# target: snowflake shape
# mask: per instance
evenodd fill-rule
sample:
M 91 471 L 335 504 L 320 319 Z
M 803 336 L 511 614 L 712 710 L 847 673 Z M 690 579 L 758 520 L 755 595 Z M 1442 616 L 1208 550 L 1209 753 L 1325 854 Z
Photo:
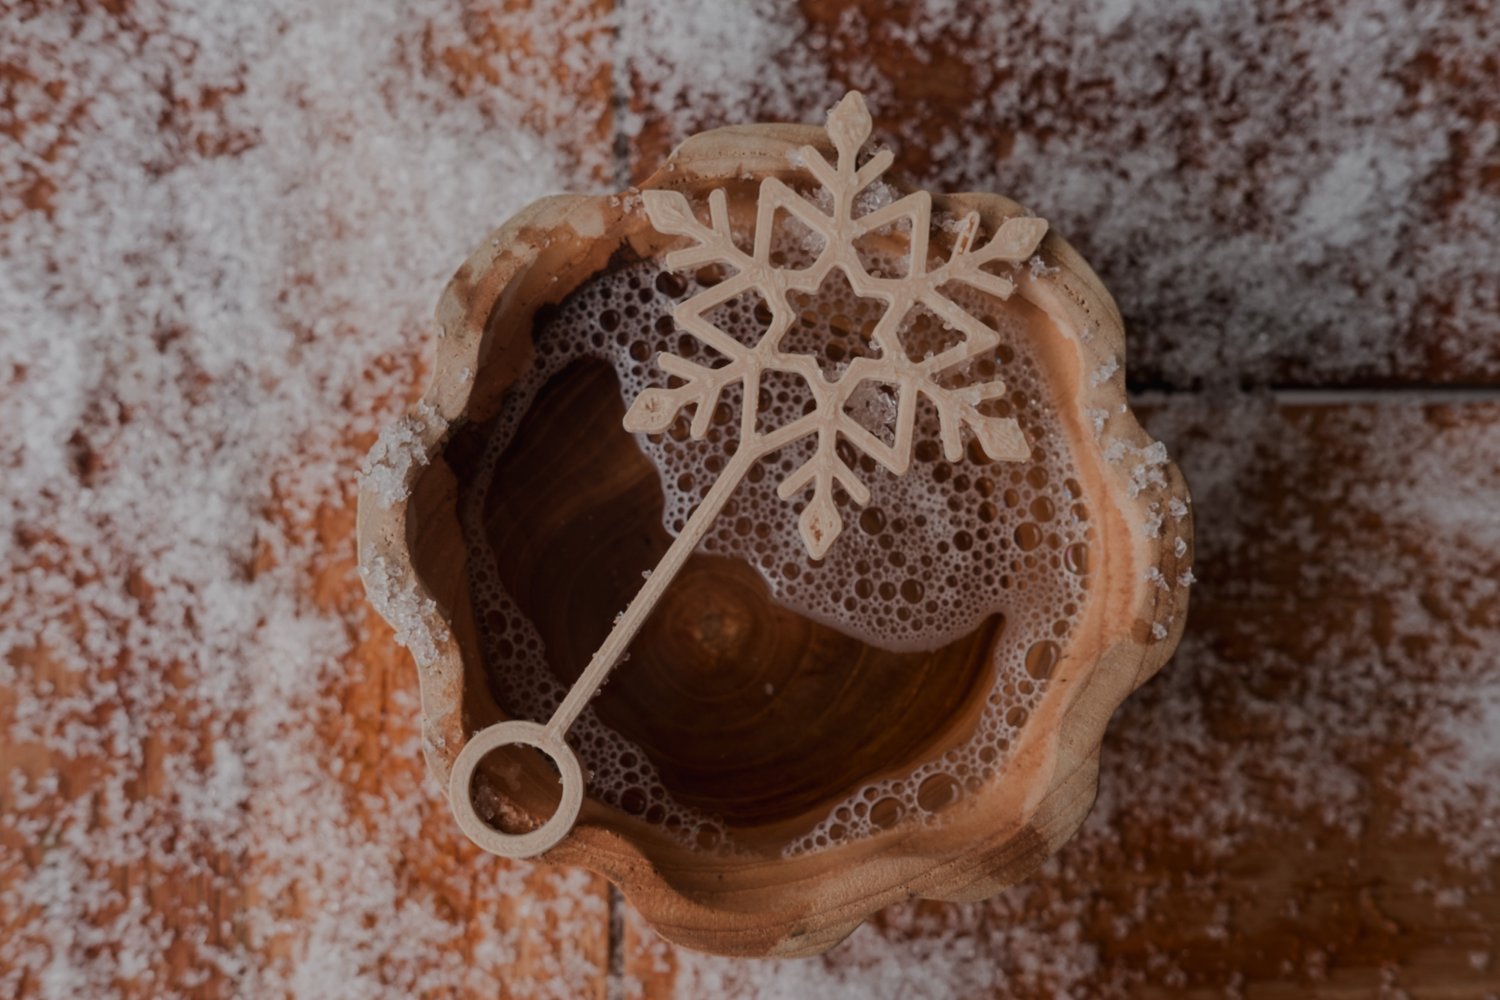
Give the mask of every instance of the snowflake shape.
M 965 427 L 993 461 L 1024 461 L 1031 451 L 1015 420 L 987 415 L 979 408 L 1006 392 L 1001 380 L 952 385 L 964 365 L 995 350 L 999 335 L 942 292 L 954 281 L 1006 300 L 1016 287 L 1009 278 L 983 269 L 994 262 L 1016 264 L 1030 260 L 1046 232 L 1047 222 L 1033 217 L 1008 218 L 984 245 L 975 246 L 981 219 L 973 211 L 960 219 L 948 259 L 929 269 L 932 198 L 926 190 L 911 193 L 882 208 L 856 216 L 856 200 L 890 168 L 894 155 L 881 149 L 860 166 L 857 159 L 871 132 L 871 118 L 861 95 L 851 92 L 829 113 L 828 132 L 838 154 L 835 165 L 810 145 L 800 149 L 801 165 L 826 192 L 827 211 L 777 178 L 766 177 L 759 189 L 753 247 L 747 254 L 733 240 L 725 190 L 710 192 L 708 225 L 698 219 L 682 192 L 652 189 L 642 193 L 646 212 L 656 230 L 694 242 L 665 256 L 668 269 L 688 272 L 710 264 L 726 265 L 734 274 L 676 306 L 674 322 L 729 361 L 715 369 L 663 351 L 657 363 L 681 384 L 643 390 L 625 415 L 624 426 L 632 432 L 661 433 L 689 406 L 694 408 L 690 434 L 702 438 L 725 389 L 743 383 L 739 447 L 720 479 L 741 476 L 757 459 L 815 434 L 813 457 L 780 481 L 778 495 L 788 501 L 811 486 L 814 494 L 800 516 L 799 529 L 810 556 L 821 560 L 844 528 L 835 501 L 835 486 L 861 507 L 870 501 L 869 489 L 836 450 L 842 439 L 899 477 L 910 470 L 918 399 L 925 396 L 937 410 L 942 447 L 949 462 L 962 458 Z M 856 296 L 884 301 L 886 308 L 870 335 L 873 356 L 855 358 L 831 379 L 813 355 L 783 352 L 780 344 L 798 316 L 789 294 L 815 292 L 835 269 L 842 272 Z M 809 413 L 781 427 L 762 432 L 756 427 L 760 379 L 768 371 L 783 371 L 803 378 L 815 403 Z M 745 345 L 707 319 L 706 313 L 748 291 L 761 294 L 773 318 L 755 345 Z M 899 277 L 871 274 L 857 254 L 856 240 L 905 221 L 908 227 L 905 273 Z M 909 313 L 920 304 L 961 334 L 957 343 L 920 360 L 911 360 L 898 338 Z M 771 260 L 777 213 L 784 211 L 822 238 L 823 248 L 810 266 L 796 270 L 779 266 Z M 866 382 L 889 386 L 897 398 L 893 440 L 888 444 L 847 411 L 849 402 Z

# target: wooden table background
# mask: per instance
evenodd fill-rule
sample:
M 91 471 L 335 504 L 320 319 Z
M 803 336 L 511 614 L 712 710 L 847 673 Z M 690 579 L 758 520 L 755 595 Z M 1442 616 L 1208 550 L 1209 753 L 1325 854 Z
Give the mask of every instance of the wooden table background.
M 1244 23 L 1132 11 L 1073 27 L 1104 63 L 1096 79 L 1080 79 L 1065 59 L 1029 58 L 1059 38 L 1027 4 L 999 32 L 957 8 L 919 13 L 889 2 L 779 4 L 756 39 L 769 70 L 706 92 L 680 91 L 650 39 L 671 17 L 637 10 L 619 32 L 605 0 L 559 5 L 467 0 L 457 34 L 408 25 L 415 69 L 461 104 L 510 95 L 496 128 L 555 129 L 568 176 L 605 188 L 643 177 L 684 133 L 713 124 L 791 115 L 815 122 L 845 85 L 867 88 L 879 125 L 909 176 L 949 188 L 996 185 L 1053 219 L 1119 293 L 1132 337 L 1129 377 L 1153 433 L 1168 443 L 1194 488 L 1200 548 L 1190 629 L 1174 662 L 1121 711 L 1105 744 L 1102 799 L 1084 832 L 1034 880 L 986 904 L 896 906 L 826 957 L 791 963 L 732 963 L 679 952 L 657 939 L 602 878 L 480 856 L 459 837 L 417 754 L 414 668 L 364 602 L 353 564 L 353 467 L 373 439 L 365 422 L 347 433 L 338 487 L 307 519 L 274 509 L 267 515 L 307 556 L 304 599 L 346 625 L 353 639 L 308 726 L 318 734 L 346 821 L 316 868 L 285 869 L 277 839 L 309 833 L 250 796 L 232 845 L 177 835 L 171 819 L 173 747 L 212 747 L 230 720 L 198 709 L 188 693 L 155 698 L 128 783 L 99 762 L 119 747 L 70 754 L 21 731 L 28 704 L 140 675 L 139 664 L 67 664 L 44 643 L 10 650 L 1 698 L 0 984 L 23 996 L 78 995 L 377 995 L 634 996 L 1171 996 L 1480 998 L 1500 996 L 1500 735 L 1495 693 L 1500 666 L 1500 396 L 1500 255 L 1493 250 L 1500 203 L 1498 17 L 1488 3 L 1447 3 L 1388 76 L 1414 96 L 1393 106 L 1418 129 L 1430 113 L 1454 124 L 1452 140 L 1402 219 L 1396 257 L 1327 239 L 1328 256 L 1238 276 L 1243 283 L 1334 282 L 1330 297 L 1351 294 L 1353 323 L 1388 310 L 1373 340 L 1266 299 L 1243 304 L 1226 288 L 1162 283 L 1162 240 L 1240 236 L 1280 241 L 1264 135 L 1236 156 L 1203 148 L 1205 135 L 1236 143 L 1248 103 L 1279 96 L 1289 133 L 1304 129 L 1308 157 L 1328 162 L 1297 101 L 1336 71 L 1300 73 L 1308 60 L 1345 58 L 1294 41 L 1358 17 L 1359 3 L 1260 4 Z M 1117 143 L 1133 121 L 1161 121 L 1160 132 L 1133 139 L 1167 161 L 1157 183 L 1211 175 L 1224 201 L 1159 232 L 1122 206 L 1127 235 L 1094 207 L 1038 202 L 1056 191 L 1025 165 L 1015 137 L 1071 128 Z M 10 210 L 48 213 L 67 187 L 67 134 L 86 103 L 14 54 L 0 63 L 0 136 L 24 145 L 47 117 L 55 155 L 5 174 Z M 1110 39 L 1130 58 L 1150 47 L 1132 32 L 1163 31 L 1159 59 L 1171 81 L 1151 113 L 1113 105 Z M 169 98 L 194 113 L 160 120 L 161 136 L 236 156 L 230 128 L 204 130 L 202 116 L 231 94 Z M 376 410 L 389 416 L 418 391 L 429 328 L 412 327 L 395 353 L 368 361 L 400 374 Z M 149 854 L 92 856 L 82 841 L 111 835 L 103 802 L 142 804 Z M 73 9 L 73 25 L 102 30 L 96 46 L 132 42 L 160 29 L 127 2 Z M 1481 247 L 1414 293 L 1381 285 L 1382 273 L 1447 246 Z M 46 871 L 121 894 L 47 910 L 35 886 Z M 1215 69 L 1214 48 L 1246 47 L 1247 97 Z M 342 906 L 370 929 L 370 950 L 333 949 Z M 57 557 L 18 524 L 13 570 Z M 125 688 L 92 705 L 101 727 L 111 703 L 129 715 L 137 695 Z M 989 99 L 1017 88 L 1030 99 L 1003 115 Z M 1462 773 L 1449 774 L 1455 732 L 1470 742 Z M 250 554 L 249 578 L 279 558 L 269 549 Z M 1 14 L 16 26 L 41 9 L 18 5 Z M 149 603 L 149 585 L 122 578 L 123 591 Z M 11 602 L 12 619 L 38 610 Z

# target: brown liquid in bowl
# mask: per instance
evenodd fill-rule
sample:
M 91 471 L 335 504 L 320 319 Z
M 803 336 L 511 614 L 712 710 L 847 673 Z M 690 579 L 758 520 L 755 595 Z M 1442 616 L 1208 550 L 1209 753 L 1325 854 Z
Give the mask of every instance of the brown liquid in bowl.
M 602 721 L 645 753 L 676 802 L 717 816 L 737 831 L 808 816 L 808 827 L 867 780 L 937 755 L 968 734 L 954 729 L 974 716 L 993 682 L 986 653 L 1001 623 L 994 615 L 978 629 L 936 651 L 898 654 L 869 645 L 776 604 L 759 572 L 739 560 L 700 553 L 690 559 L 593 705 Z M 662 525 L 663 497 L 658 473 L 621 424 L 624 408 L 617 381 L 607 365 L 575 362 L 541 389 L 500 461 L 484 507 L 483 525 L 504 587 L 540 634 L 549 668 L 564 686 L 575 679 L 672 540 Z M 492 694 L 503 708 L 513 704 L 505 663 L 485 663 Z M 652 820 L 645 797 L 625 793 L 619 805 Z M 468 448 L 450 450 L 453 462 Z M 580 747 L 586 766 L 591 747 Z

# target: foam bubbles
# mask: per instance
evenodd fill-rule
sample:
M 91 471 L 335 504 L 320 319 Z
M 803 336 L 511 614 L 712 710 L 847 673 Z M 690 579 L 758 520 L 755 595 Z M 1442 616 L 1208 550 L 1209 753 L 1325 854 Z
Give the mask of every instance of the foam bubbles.
M 898 478 L 844 442 L 840 454 L 870 487 L 871 502 L 862 509 L 839 497 L 846 529 L 821 562 L 808 557 L 796 521 L 809 495 L 780 500 L 776 485 L 812 455 L 812 438 L 787 446 L 754 465 L 703 538 L 700 550 L 742 560 L 758 570 L 775 599 L 790 609 L 880 648 L 898 651 L 934 649 L 969 634 L 998 612 L 1005 622 L 993 656 L 991 684 L 977 730 L 968 741 L 896 778 L 874 783 L 831 805 L 826 818 L 786 850 L 796 853 L 871 834 L 913 815 L 933 817 L 993 777 L 1035 706 L 1087 598 L 1090 528 L 1061 428 L 1048 408 L 1049 392 L 1026 344 L 1027 331 L 1001 305 L 977 292 L 956 290 L 953 299 L 1000 334 L 1000 347 L 950 377 L 956 380 L 1004 378 L 1008 391 L 990 412 L 1017 419 L 1034 453 L 1026 463 L 994 463 L 971 441 L 961 462 L 945 462 L 938 440 L 937 413 L 924 401 L 918 411 L 914 459 L 907 475 Z M 595 277 L 566 298 L 537 331 L 537 364 L 506 396 L 462 512 L 474 597 L 488 664 L 503 665 L 511 713 L 545 720 L 566 693 L 549 669 L 539 635 L 501 586 L 482 526 L 484 500 L 494 469 L 540 387 L 577 360 L 600 360 L 614 368 L 626 406 L 647 387 L 666 383 L 653 359 L 665 349 L 710 367 L 724 360 L 672 322 L 673 306 L 724 276 L 711 270 L 679 277 L 646 260 Z M 590 773 L 590 794 L 708 849 L 733 850 L 733 836 L 717 819 L 675 803 L 643 752 L 588 712 L 575 724 L 573 739 Z M 704 439 L 688 435 L 689 410 L 664 434 L 636 438 L 661 477 L 665 528 L 676 536 L 736 448 L 741 388 L 725 391 Z M 885 303 L 858 297 L 836 271 L 817 292 L 795 300 L 798 316 L 782 343 L 783 351 L 814 354 L 830 380 L 839 377 L 853 358 L 876 353 L 869 337 Z M 801 377 L 768 372 L 760 384 L 758 429 L 763 432 L 801 417 L 812 399 Z M 710 310 L 709 319 L 741 343 L 754 344 L 771 322 L 765 303 L 749 292 Z M 881 439 L 892 439 L 897 406 L 893 387 L 869 382 L 850 397 L 847 411 Z M 907 317 L 900 338 L 910 357 L 921 358 L 952 344 L 958 333 L 920 307 Z M 777 249 L 792 263 L 806 249 L 790 243 Z

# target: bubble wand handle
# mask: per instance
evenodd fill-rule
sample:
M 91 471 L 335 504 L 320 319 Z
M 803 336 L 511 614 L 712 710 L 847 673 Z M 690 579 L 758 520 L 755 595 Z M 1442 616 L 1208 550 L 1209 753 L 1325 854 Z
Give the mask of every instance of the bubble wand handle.
M 449 786 L 450 805 L 460 828 L 468 838 L 484 850 L 508 858 L 529 858 L 546 851 L 568 836 L 581 810 L 584 790 L 584 773 L 574 750 L 566 742 L 566 733 L 621 660 L 637 633 L 742 479 L 764 450 L 745 447 L 738 450 L 645 582 L 546 724 L 511 719 L 490 726 L 471 737 L 454 763 Z M 522 834 L 508 834 L 493 827 L 478 814 L 473 801 L 472 779 L 483 758 L 498 748 L 515 745 L 531 746 L 544 752 L 558 767 L 562 788 L 561 800 L 550 818 L 538 829 Z
M 617 618 L 611 632 L 548 722 L 547 729 L 559 738 L 571 727 L 589 700 L 602 686 L 661 597 L 698 545 L 732 493 L 758 456 L 744 449 L 732 458 L 631 602 L 624 613 Z

